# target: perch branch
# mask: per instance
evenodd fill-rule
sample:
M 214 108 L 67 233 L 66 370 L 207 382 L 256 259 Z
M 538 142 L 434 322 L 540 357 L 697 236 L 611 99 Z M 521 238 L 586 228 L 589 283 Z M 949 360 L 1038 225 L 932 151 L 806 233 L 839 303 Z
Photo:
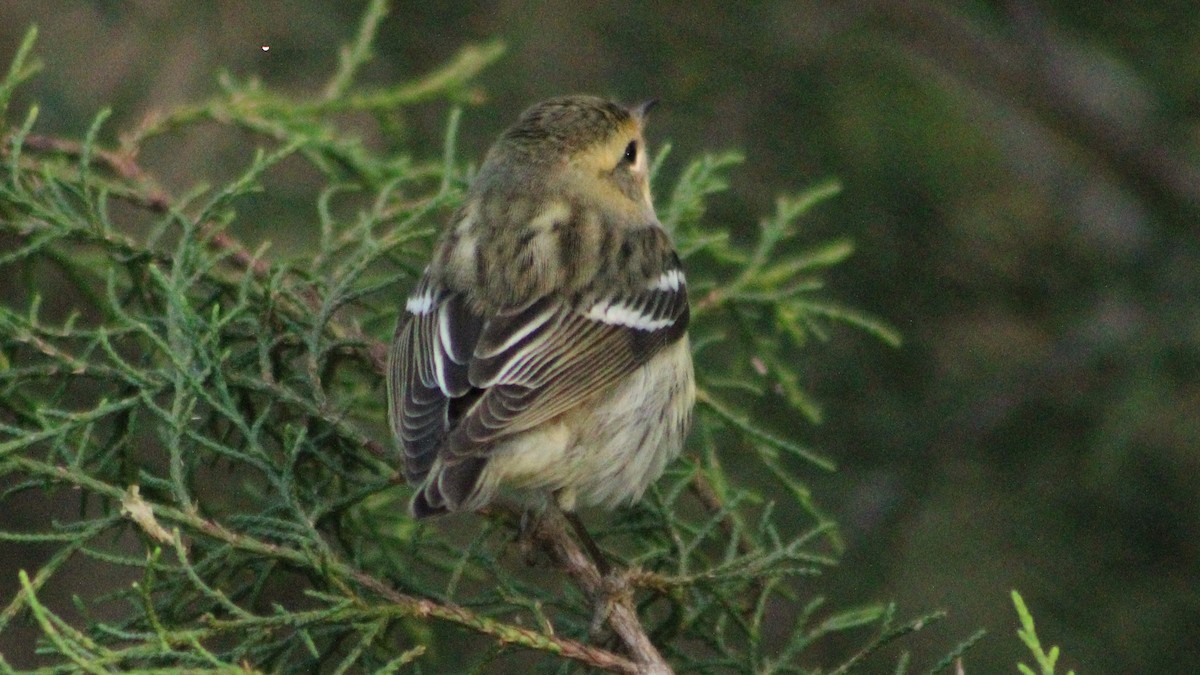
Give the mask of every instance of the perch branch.
M 139 503 L 149 508 L 149 514 L 142 517 L 152 520 L 158 519 L 177 524 L 239 550 L 288 562 L 303 568 L 318 569 L 337 577 L 348 578 L 412 616 L 431 617 L 467 627 L 505 642 L 558 654 L 596 668 L 618 673 L 643 673 L 648 671 L 620 655 L 567 638 L 563 638 L 482 616 L 452 603 L 442 603 L 401 593 L 382 581 L 340 560 L 323 557 L 315 561 L 310 553 L 283 545 L 263 541 L 228 529 L 193 512 L 139 499 Z M 16 455 L 6 459 L 29 473 L 65 483 L 120 502 L 130 495 L 127 491 L 66 466 L 56 465 Z
M 608 624 L 625 645 L 638 666 L 638 673 L 660 675 L 674 672 L 651 641 L 637 613 L 633 600 L 633 585 L 628 572 L 602 575 L 594 562 L 567 531 L 568 522 L 562 511 L 549 507 L 538 520 L 537 525 L 531 535 L 540 548 L 566 573 L 597 607 L 606 612 Z

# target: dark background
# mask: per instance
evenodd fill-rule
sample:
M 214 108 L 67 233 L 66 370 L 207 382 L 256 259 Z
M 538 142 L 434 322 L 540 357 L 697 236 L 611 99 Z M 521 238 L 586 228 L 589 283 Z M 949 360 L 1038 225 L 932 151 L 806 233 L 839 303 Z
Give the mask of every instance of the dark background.
M 701 151 L 738 148 L 748 157 L 708 216 L 748 234 L 778 195 L 835 176 L 845 191 L 806 220 L 796 249 L 844 235 L 857 243 L 857 254 L 833 274 L 831 295 L 890 321 L 906 338 L 898 351 L 846 327 L 804 354 L 808 387 L 824 405 L 825 423 L 800 428 L 799 439 L 839 461 L 840 472 L 808 478 L 822 503 L 842 524 L 848 547 L 842 566 L 818 585 L 839 607 L 894 598 L 905 616 L 944 607 L 949 620 L 908 644 L 924 665 L 981 626 L 990 634 L 966 659 L 968 673 L 1012 672 L 1021 652 L 1008 590 L 1022 590 L 1045 641 L 1063 646 L 1066 663 L 1081 673 L 1200 672 L 1200 488 L 1200 152 L 1200 3 L 687 2 L 640 6 L 560 0 L 540 3 L 397 3 L 383 25 L 365 84 L 401 81 L 440 65 L 467 42 L 503 38 L 509 53 L 479 79 L 487 99 L 465 112 L 459 154 L 477 158 L 526 105 L 548 96 L 586 91 L 632 101 L 660 97 L 650 131 L 652 144 L 673 143 L 666 179 Z M 40 102 L 39 132 L 81 137 L 99 108 L 112 106 L 107 142 L 154 110 L 208 97 L 223 69 L 300 97 L 316 93 L 356 26 L 362 3 L 149 1 L 116 3 L 12 0 L 0 4 L 0 59 L 5 67 L 30 22 L 41 28 L 37 52 L 47 67 L 15 100 L 9 118 Z M 175 189 L 231 177 L 257 139 L 193 134 L 148 148 L 142 162 Z M 281 196 L 250 242 L 270 239 L 289 252 L 314 221 L 310 194 L 270 185 Z M 415 154 L 438 153 L 448 105 L 421 106 L 402 120 Z M 0 551 L 1 588 L 12 589 L 17 561 Z

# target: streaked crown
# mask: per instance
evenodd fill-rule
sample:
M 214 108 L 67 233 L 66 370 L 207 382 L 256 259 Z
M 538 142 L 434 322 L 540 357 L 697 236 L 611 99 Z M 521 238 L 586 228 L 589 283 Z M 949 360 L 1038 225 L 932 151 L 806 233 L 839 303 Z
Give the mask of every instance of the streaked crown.
M 524 112 L 515 124 L 502 135 L 500 144 L 522 149 L 534 149 L 544 152 L 554 150 L 568 154 L 591 147 L 621 133 L 637 132 L 640 123 L 629 110 L 611 101 L 591 96 L 576 95 L 550 99 L 536 104 Z

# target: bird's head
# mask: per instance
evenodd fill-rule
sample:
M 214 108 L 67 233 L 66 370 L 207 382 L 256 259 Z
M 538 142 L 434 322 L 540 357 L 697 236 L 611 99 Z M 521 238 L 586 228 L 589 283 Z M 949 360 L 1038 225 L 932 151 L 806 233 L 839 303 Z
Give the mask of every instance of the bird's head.
M 523 192 L 566 192 L 621 212 L 652 213 L 647 156 L 643 131 L 649 112 L 656 100 L 628 107 L 597 97 L 580 95 L 549 99 L 527 109 L 515 124 L 504 133 L 491 150 L 481 170 L 481 175 L 507 173 L 507 177 L 493 176 L 502 182 L 517 181 L 511 186 Z

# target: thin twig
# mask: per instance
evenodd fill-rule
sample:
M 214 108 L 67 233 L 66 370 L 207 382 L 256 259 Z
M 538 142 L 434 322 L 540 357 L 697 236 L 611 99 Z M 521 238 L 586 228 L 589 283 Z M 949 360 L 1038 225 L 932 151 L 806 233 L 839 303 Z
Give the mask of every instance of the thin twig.
M 721 513 L 725 510 L 725 506 L 708 478 L 701 471 L 696 471 L 690 484 L 690 489 L 707 513 L 713 516 Z M 728 514 L 719 521 L 720 529 L 729 537 L 737 539 L 737 551 L 743 555 L 747 555 L 754 552 L 755 548 L 744 532 L 740 532 Z
M 702 471 L 696 470 L 693 475 L 693 479 L 689 485 L 690 489 L 707 513 L 714 516 L 726 511 L 724 503 L 707 476 Z M 743 530 L 734 522 L 732 513 L 726 513 L 717 523 L 726 536 L 736 539 L 737 552 L 744 556 L 755 552 L 755 546 Z M 765 580 L 759 576 L 751 580 L 749 591 L 742 598 L 742 612 L 752 612 L 765 587 Z
M 174 201 L 171 195 L 157 184 L 147 172 L 139 165 L 133 152 L 114 151 L 97 147 L 92 150 L 93 159 L 133 185 L 138 192 L 135 204 L 155 213 L 167 213 L 172 209 Z M 211 222 L 198 223 L 199 232 L 209 248 L 223 255 L 224 259 L 239 269 L 250 272 L 258 279 L 266 280 L 273 269 L 268 261 L 254 254 L 237 239 Z M 377 372 L 385 372 L 388 350 L 386 344 L 368 337 L 358 327 L 330 321 L 330 328 L 338 338 L 362 344 L 362 351 Z M 84 154 L 84 148 L 79 142 L 50 136 L 30 135 L 25 138 L 24 146 L 30 150 L 59 153 L 78 158 Z M 309 289 L 301 294 L 308 311 L 320 310 L 320 297 Z

